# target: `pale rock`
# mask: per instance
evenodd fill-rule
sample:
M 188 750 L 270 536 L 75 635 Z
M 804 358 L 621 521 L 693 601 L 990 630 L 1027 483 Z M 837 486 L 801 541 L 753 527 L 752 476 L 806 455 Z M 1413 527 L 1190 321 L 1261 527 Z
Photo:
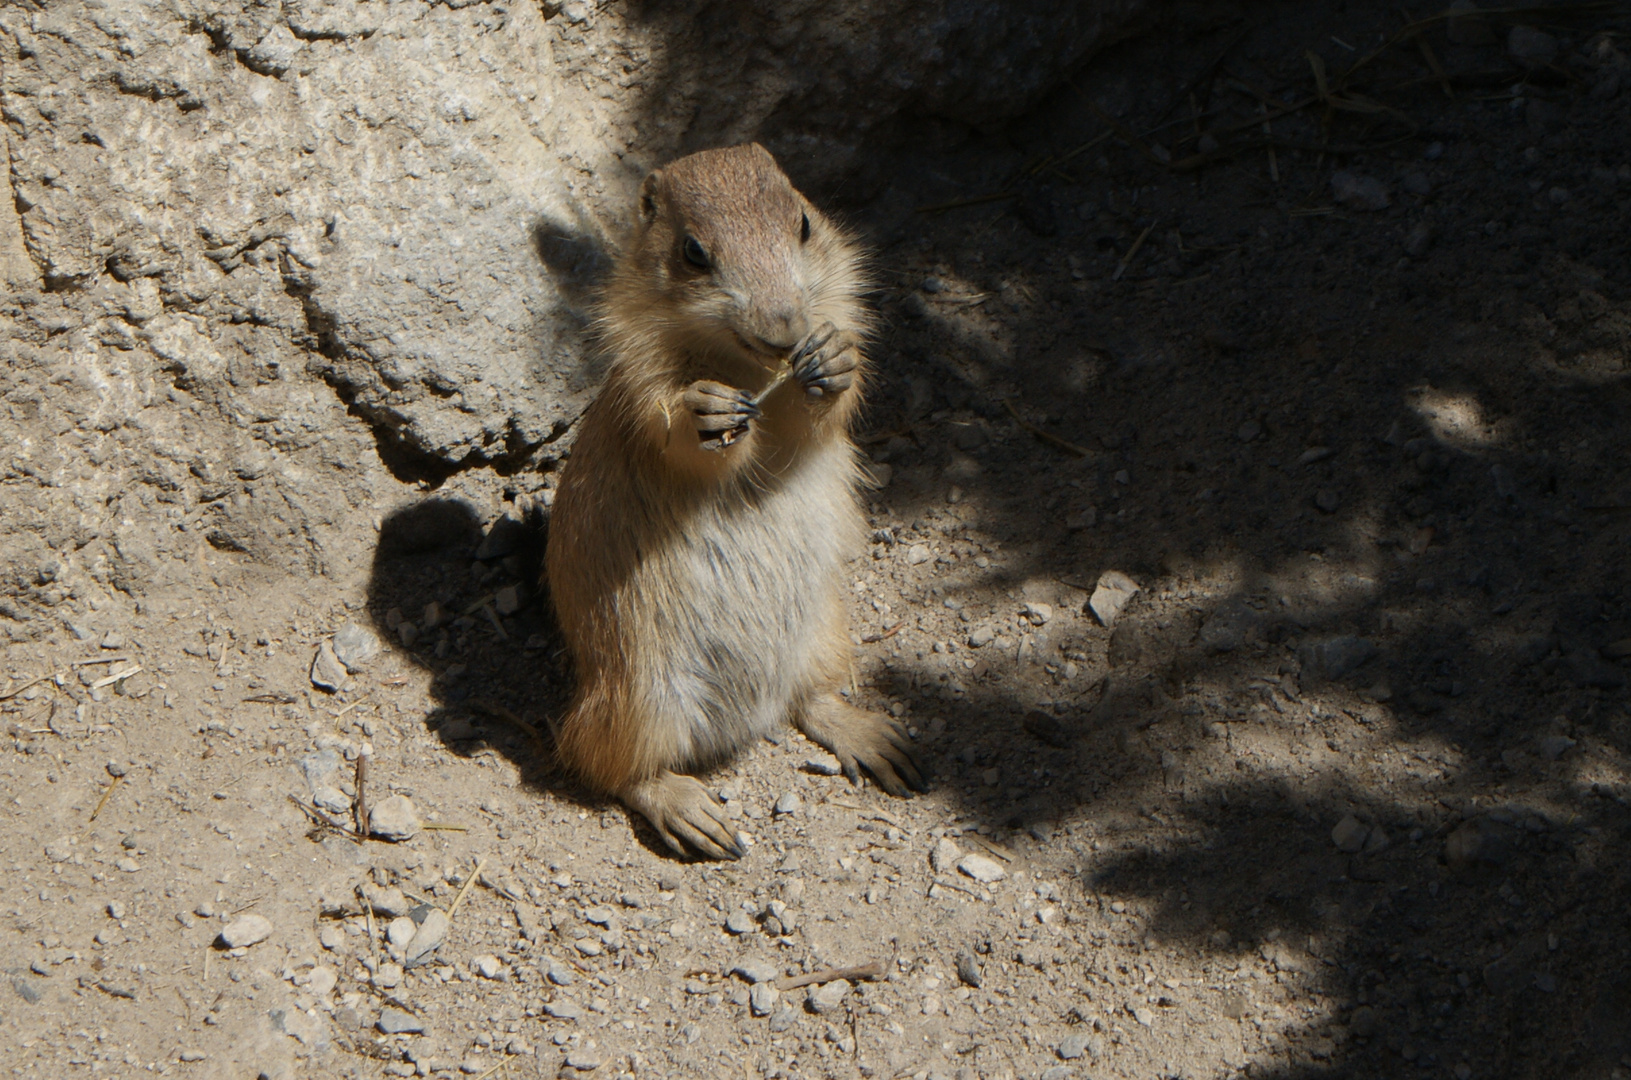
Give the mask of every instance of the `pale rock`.
M 807 1009 L 818 1014 L 826 1014 L 836 1011 L 841 1007 L 851 987 L 848 981 L 840 979 L 812 988 L 807 995 Z
M 960 858 L 956 864 L 958 870 L 982 884 L 992 884 L 1002 881 L 1008 874 L 996 861 L 976 853 L 971 853 Z
M 1109 570 L 1101 574 L 1089 602 L 1089 608 L 1100 623 L 1107 628 L 1112 627 L 1120 616 L 1133 596 L 1140 591 L 1139 585 L 1127 575 L 1119 571 Z
M 381 839 L 399 842 L 409 840 L 421 830 L 422 822 L 412 801 L 404 795 L 394 795 L 369 808 L 369 823 L 371 835 Z
M 227 948 L 237 948 L 251 946 L 267 939 L 272 933 L 274 928 L 272 922 L 264 916 L 257 913 L 249 913 L 237 917 L 227 923 L 220 932 L 220 940 Z

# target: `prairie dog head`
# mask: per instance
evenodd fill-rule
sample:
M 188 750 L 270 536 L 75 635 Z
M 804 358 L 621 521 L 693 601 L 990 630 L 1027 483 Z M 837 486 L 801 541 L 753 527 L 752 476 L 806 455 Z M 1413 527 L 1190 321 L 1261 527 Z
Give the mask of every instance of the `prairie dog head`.
M 733 354 L 773 367 L 822 321 L 832 320 L 831 307 L 851 305 L 856 293 L 856 258 L 847 238 L 795 189 L 767 150 L 757 144 L 697 152 L 650 174 L 641 186 L 636 233 L 621 264 L 611 300 L 623 318 L 633 315 L 672 344 L 719 354 Z

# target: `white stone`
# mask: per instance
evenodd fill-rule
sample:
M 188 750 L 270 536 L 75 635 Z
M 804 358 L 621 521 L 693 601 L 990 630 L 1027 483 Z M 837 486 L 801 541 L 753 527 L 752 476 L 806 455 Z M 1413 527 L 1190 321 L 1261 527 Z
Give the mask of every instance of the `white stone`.
M 263 941 L 272 934 L 274 927 L 270 920 L 264 916 L 256 913 L 250 913 L 238 917 L 227 923 L 220 933 L 220 940 L 229 948 L 247 947 Z
M 1006 878 L 1007 873 L 998 863 L 982 855 L 972 853 L 962 857 L 956 864 L 958 870 L 982 884 L 993 884 Z
M 1089 602 L 1090 609 L 1101 624 L 1108 628 L 1113 626 L 1134 594 L 1140 591 L 1139 584 L 1121 571 L 1109 570 L 1101 574 Z
M 396 794 L 369 808 L 369 824 L 371 834 L 377 838 L 393 841 L 406 841 L 416 835 L 422 827 L 422 822 L 412 801 L 405 796 Z

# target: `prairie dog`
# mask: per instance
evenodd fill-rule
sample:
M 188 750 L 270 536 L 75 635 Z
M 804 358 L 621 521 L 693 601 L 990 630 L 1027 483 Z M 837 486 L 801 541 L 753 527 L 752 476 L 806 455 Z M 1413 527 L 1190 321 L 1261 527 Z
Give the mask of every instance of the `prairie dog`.
M 687 771 L 716 765 L 789 720 L 837 756 L 853 783 L 863 769 L 892 795 L 925 788 L 905 734 L 891 719 L 850 706 L 836 691 L 849 672 L 850 650 L 841 586 L 845 563 L 860 546 L 863 523 L 857 501 L 858 463 L 847 427 L 860 399 L 868 315 L 861 298 L 867 285 L 856 243 L 797 192 L 768 152 L 756 144 L 695 153 L 649 175 L 641 187 L 637 226 L 616 263 L 599 306 L 598 333 L 609 362 L 605 383 L 583 420 L 554 501 L 545 571 L 579 681 L 574 701 L 557 728 L 557 752 L 583 780 L 643 814 L 675 852 L 722 859 L 743 855 L 723 806 Z

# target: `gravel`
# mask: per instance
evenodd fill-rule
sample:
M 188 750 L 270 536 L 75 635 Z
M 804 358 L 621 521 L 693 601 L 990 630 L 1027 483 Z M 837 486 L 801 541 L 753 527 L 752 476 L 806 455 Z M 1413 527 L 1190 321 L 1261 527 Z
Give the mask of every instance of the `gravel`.
M 275 929 L 271 920 L 257 913 L 249 913 L 234 918 L 223 927 L 219 935 L 220 940 L 227 948 L 240 948 L 254 945 L 269 938 Z

